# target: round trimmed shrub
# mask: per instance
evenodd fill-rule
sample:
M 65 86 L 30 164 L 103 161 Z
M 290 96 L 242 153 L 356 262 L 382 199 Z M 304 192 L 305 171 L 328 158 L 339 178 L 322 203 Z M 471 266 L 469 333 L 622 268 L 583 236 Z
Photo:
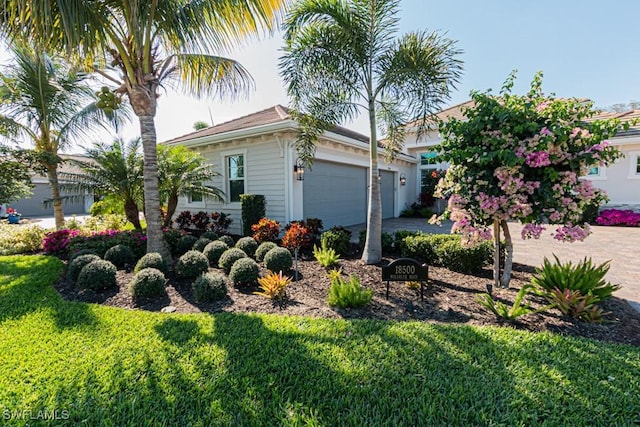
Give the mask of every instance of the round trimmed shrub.
M 111 262 L 104 260 L 94 260 L 83 267 L 78 276 L 77 286 L 83 289 L 90 289 L 96 291 L 100 291 L 116 287 L 117 286 L 116 277 L 117 269 Z
M 95 250 L 89 249 L 82 249 L 74 253 L 70 256 L 69 260 L 70 264 L 76 257 L 84 255 L 98 255 Z
M 255 252 L 255 257 L 258 262 L 262 262 L 263 261 L 265 256 L 270 250 L 275 248 L 279 246 L 276 243 L 272 242 L 262 242 L 258 247 Z
M 234 263 L 238 260 L 242 258 L 246 258 L 247 254 L 242 250 L 238 248 L 230 248 L 223 253 L 220 257 L 218 263 L 219 267 L 223 269 L 228 275 Z
M 201 302 L 207 302 L 221 300 L 227 295 L 227 281 L 225 276 L 219 272 L 211 272 L 202 275 L 195 280 L 192 284 L 192 288 L 196 301 Z
M 68 271 L 68 275 L 71 280 L 76 281 L 83 267 L 92 262 L 100 259 L 101 258 L 94 254 L 85 254 L 74 257 L 72 261 L 70 261 Z
M 264 257 L 264 261 L 265 267 L 275 273 L 282 272 L 286 272 L 290 270 L 293 264 L 293 260 L 290 252 L 287 248 L 277 247 L 270 250 Z
M 213 267 L 217 266 L 220 258 L 223 253 L 229 248 L 226 243 L 221 241 L 217 240 L 208 244 L 204 249 L 203 254 L 208 258 L 209 264 Z
M 160 254 L 156 252 L 152 252 L 144 255 L 136 264 L 134 269 L 134 273 L 137 273 L 142 270 L 148 268 L 153 268 L 159 270 L 163 273 L 167 271 L 167 267 L 166 263 Z
M 119 244 L 112 247 L 106 251 L 104 256 L 104 260 L 108 261 L 115 265 L 118 269 L 123 268 L 134 263 L 135 263 L 136 257 L 133 251 L 129 246 Z
M 258 243 L 251 237 L 243 237 L 236 242 L 235 247 L 240 249 L 244 251 L 249 257 L 253 257 L 258 247 Z
M 232 237 L 227 235 L 223 235 L 218 238 L 219 241 L 222 241 L 227 244 L 227 246 L 231 248 L 232 247 L 234 246 L 234 241 Z
M 195 244 L 198 239 L 194 236 L 190 235 L 184 235 L 179 238 L 176 244 L 176 254 L 183 254 L 192 249 L 193 245 Z
M 200 252 L 203 252 L 204 248 L 213 240 L 210 239 L 201 237 L 196 241 L 192 247 L 192 250 L 196 250 Z
M 191 250 L 180 257 L 176 265 L 176 271 L 179 276 L 186 278 L 194 278 L 208 271 L 209 265 L 207 257 L 199 251 Z
M 152 297 L 161 296 L 166 293 L 165 286 L 166 280 L 163 272 L 155 268 L 143 268 L 137 273 L 128 285 L 128 290 L 132 297 L 136 298 L 139 297 Z
M 490 264 L 493 259 L 492 244 L 486 241 L 470 247 L 463 246 L 459 240 L 450 240 L 443 242 L 439 245 L 435 247 L 435 253 L 441 265 L 450 270 L 466 274 L 472 274 L 482 271 L 483 267 Z
M 239 259 L 233 264 L 229 273 L 230 280 L 236 285 L 247 285 L 256 282 L 259 276 L 259 265 L 252 259 L 247 257 Z
M 217 233 L 213 231 L 207 231 L 203 233 L 202 233 L 200 237 L 201 238 L 205 238 L 210 240 L 213 241 L 217 240 L 219 237 Z

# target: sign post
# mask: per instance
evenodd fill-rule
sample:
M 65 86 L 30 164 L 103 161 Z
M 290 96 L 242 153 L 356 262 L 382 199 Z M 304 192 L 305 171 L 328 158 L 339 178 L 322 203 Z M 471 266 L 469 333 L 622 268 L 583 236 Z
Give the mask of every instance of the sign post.
M 428 264 L 420 264 L 417 260 L 409 258 L 401 258 L 392 262 L 387 266 L 382 268 L 382 280 L 387 282 L 386 285 L 386 298 L 389 299 L 389 285 L 390 281 L 395 281 L 402 282 L 413 281 L 420 282 L 420 291 L 421 301 L 423 300 L 424 290 L 424 284 L 428 279 Z

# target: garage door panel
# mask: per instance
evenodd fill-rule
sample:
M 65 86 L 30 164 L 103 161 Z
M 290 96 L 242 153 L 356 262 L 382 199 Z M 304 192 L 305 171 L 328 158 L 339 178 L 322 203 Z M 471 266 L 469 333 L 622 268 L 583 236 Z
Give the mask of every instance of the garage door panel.
M 303 209 L 305 218 L 313 217 L 322 219 L 325 229 L 338 225 L 347 226 L 366 222 L 366 208 L 367 204 L 366 183 L 366 169 L 361 167 L 321 161 L 315 161 L 312 169 L 305 172 L 303 200 L 304 205 Z
M 380 171 L 380 179 L 381 177 L 380 186 L 381 193 L 382 211 L 382 218 L 385 219 L 394 218 L 395 184 L 395 174 L 390 171 Z

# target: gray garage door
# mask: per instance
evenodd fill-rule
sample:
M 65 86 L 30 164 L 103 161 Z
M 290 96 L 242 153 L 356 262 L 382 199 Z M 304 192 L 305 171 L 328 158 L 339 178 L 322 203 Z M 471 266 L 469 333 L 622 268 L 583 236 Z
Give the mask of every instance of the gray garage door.
M 394 178 L 395 176 L 393 172 L 387 171 L 380 171 L 380 175 L 381 179 L 380 183 L 381 189 L 382 213 L 382 219 L 394 218 L 394 201 L 395 200 L 394 189 L 395 183 Z
M 10 203 L 9 206 L 14 208 L 24 216 L 42 216 L 53 215 L 53 208 L 51 205 L 45 208 L 42 202 L 46 199 L 51 199 L 52 196 L 50 187 L 48 184 L 38 183 L 33 188 L 33 194 L 31 197 Z M 84 200 L 77 201 L 65 201 L 63 204 L 63 210 L 65 215 L 85 213 L 84 204 Z
M 304 187 L 303 200 L 303 210 L 305 218 L 322 218 L 325 230 L 335 225 L 349 226 L 366 222 L 367 192 L 367 185 L 366 168 L 322 161 L 315 161 L 311 170 L 306 171 L 303 183 Z

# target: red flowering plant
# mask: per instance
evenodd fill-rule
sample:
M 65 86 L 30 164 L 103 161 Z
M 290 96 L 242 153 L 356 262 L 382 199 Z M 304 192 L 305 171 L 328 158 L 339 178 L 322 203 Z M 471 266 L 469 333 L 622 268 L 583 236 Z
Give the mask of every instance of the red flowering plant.
M 253 237 L 258 243 L 269 241 L 273 241 L 277 240 L 279 235 L 280 229 L 280 224 L 278 221 L 267 218 L 261 218 L 258 223 L 251 226 L 251 230 L 254 232 Z
M 48 254 L 61 256 L 65 256 L 69 254 L 69 246 L 72 238 L 81 235 L 80 230 L 63 229 L 52 232 L 45 233 L 43 241 L 43 251 Z
M 308 229 L 299 222 L 294 221 L 287 225 L 285 234 L 282 240 L 282 246 L 290 250 L 299 250 L 303 248 L 309 247 L 311 243 L 311 235 Z

